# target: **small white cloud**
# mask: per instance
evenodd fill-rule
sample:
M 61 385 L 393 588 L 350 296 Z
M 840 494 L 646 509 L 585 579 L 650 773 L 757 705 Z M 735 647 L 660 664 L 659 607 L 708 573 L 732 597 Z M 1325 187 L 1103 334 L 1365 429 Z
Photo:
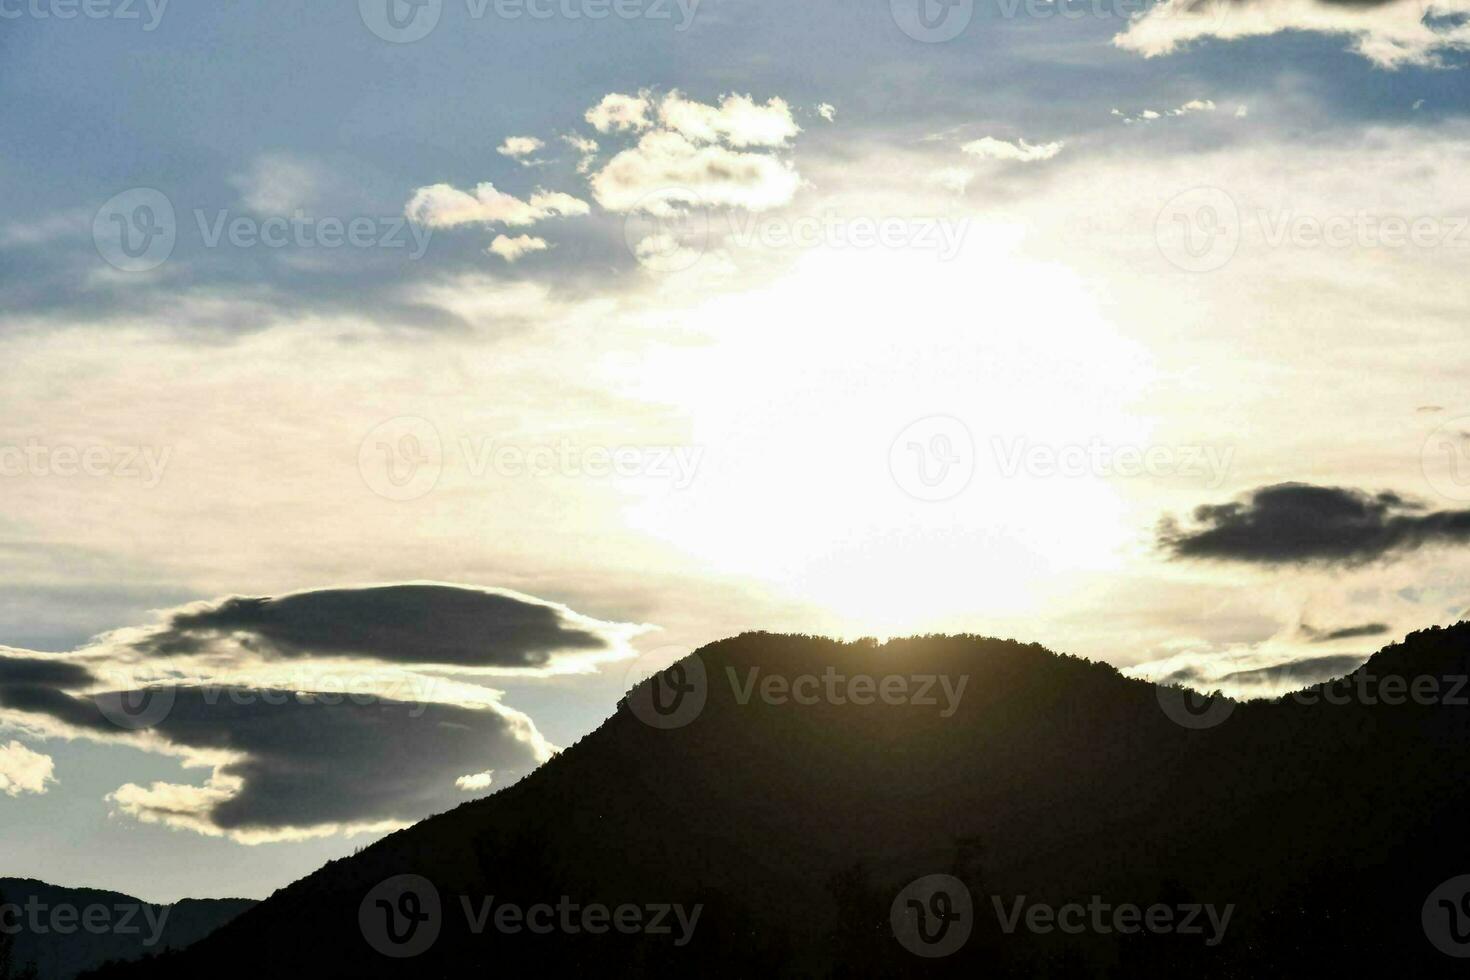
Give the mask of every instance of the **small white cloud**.
M 1193 41 L 1209 38 L 1228 40 L 1300 31 L 1349 37 L 1354 51 L 1379 67 L 1394 68 L 1403 66 L 1444 67 L 1443 54 L 1470 48 L 1470 26 L 1464 19 L 1470 8 L 1466 0 L 1436 0 L 1432 2 L 1326 3 L 1315 0 L 1261 0 L 1247 3 L 1236 0 L 1163 0 L 1129 21 L 1128 28 L 1113 38 L 1115 46 L 1138 53 L 1147 58 L 1168 54 Z
M 595 140 L 576 134 L 566 134 L 561 137 L 562 141 L 575 150 L 581 155 L 576 169 L 578 173 L 585 174 L 589 172 L 596 158 L 600 146 Z
M 266 154 L 257 158 L 246 172 L 232 176 L 229 182 L 240 191 L 242 202 L 246 208 L 258 214 L 281 215 L 308 208 L 322 186 L 323 180 L 315 167 L 303 161 L 280 154 Z
M 974 172 L 957 167 L 939 169 L 930 175 L 930 181 L 940 187 L 955 194 L 964 194 L 975 175 Z
M 1421 109 L 1425 103 L 1425 100 L 1421 98 L 1415 101 L 1412 105 L 1412 110 L 1417 111 Z
M 660 124 L 694 142 L 707 143 L 722 142 L 735 147 L 777 147 L 783 145 L 800 132 L 787 103 L 779 98 L 772 98 L 762 105 L 749 96 L 729 95 L 722 99 L 718 107 L 687 99 L 675 90 L 662 99 L 658 111 Z
M 1248 106 L 1244 104 L 1240 104 L 1237 108 L 1234 114 L 1236 118 L 1245 118 L 1248 116 L 1249 110 Z
M 1160 113 L 1151 109 L 1145 109 L 1140 114 L 1138 118 L 1149 120 L 1154 120 L 1161 117 Z
M 17 741 L 11 741 L 7 746 L 0 746 L 0 792 L 12 797 L 17 797 L 23 793 L 40 795 L 46 793 L 51 783 L 55 783 L 54 772 L 54 761 L 51 757 L 31 750 Z
M 590 181 L 597 202 L 610 211 L 625 212 L 680 203 L 698 206 L 743 208 L 754 212 L 789 204 L 800 184 L 800 177 L 790 164 L 766 153 L 742 152 L 718 145 L 698 144 L 675 131 L 657 130 L 643 135 L 638 144 L 616 155 Z
M 494 769 L 459 777 L 455 784 L 457 788 L 466 791 L 479 791 L 489 788 L 492 782 Z
M 530 158 L 546 145 L 538 138 L 526 136 L 513 136 L 506 139 L 496 150 L 500 154 L 517 160 L 526 166 L 533 166 L 545 162 Z
M 651 106 L 647 93 L 632 96 L 611 92 L 603 98 L 599 104 L 586 112 L 584 119 L 600 133 L 639 131 L 649 128 L 652 124 L 648 117 Z
M 548 218 L 587 215 L 591 209 L 587 203 L 564 193 L 539 190 L 526 201 L 499 191 L 489 181 L 478 185 L 472 194 L 443 183 L 418 189 L 405 208 L 405 215 L 415 223 L 432 228 L 444 228 L 473 223 L 527 226 Z
M 987 136 L 964 144 L 960 147 L 964 153 L 986 159 L 1020 162 L 1031 162 L 1047 160 L 1056 156 L 1064 148 L 1064 143 L 1060 141 L 1042 144 L 1031 144 L 1023 139 L 1013 142 L 1002 140 Z
M 1216 107 L 1215 103 L 1211 100 L 1191 100 L 1174 109 L 1169 110 L 1169 115 L 1174 116 L 1184 115 L 1193 112 L 1199 112 L 1204 111 L 1211 112 L 1215 111 Z
M 837 109 L 831 103 L 821 103 L 816 108 L 818 115 L 825 120 L 829 122 L 835 121 Z
M 547 241 L 541 238 L 527 235 L 521 235 L 513 238 L 503 235 L 498 235 L 487 249 L 489 253 L 502 257 L 508 262 L 514 262 L 526 254 L 546 250 L 550 247 Z

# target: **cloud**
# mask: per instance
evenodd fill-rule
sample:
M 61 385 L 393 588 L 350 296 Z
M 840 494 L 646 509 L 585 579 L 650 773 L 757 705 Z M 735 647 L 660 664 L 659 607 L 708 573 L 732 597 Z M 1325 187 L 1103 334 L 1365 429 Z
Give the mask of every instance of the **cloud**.
M 1392 628 L 1385 623 L 1370 623 L 1362 625 L 1338 628 L 1330 630 L 1320 630 L 1303 623 L 1300 628 L 1302 634 L 1308 637 L 1315 643 L 1323 643 L 1345 639 L 1384 635 Z
M 41 795 L 46 793 L 50 785 L 56 782 L 54 775 L 54 761 L 51 757 L 31 750 L 17 741 L 12 740 L 8 745 L 0 746 L 0 792 L 13 798 L 25 793 Z
M 733 150 L 720 145 L 696 143 L 680 133 L 665 129 L 646 133 L 635 146 L 618 153 L 590 181 L 596 201 L 611 212 L 658 211 L 673 201 L 698 206 L 743 208 L 754 212 L 789 204 L 800 184 L 800 178 L 792 165 L 770 154 Z
M 600 133 L 640 131 L 649 127 L 651 123 L 648 117 L 651 107 L 647 93 L 631 96 L 611 92 L 603 98 L 599 104 L 586 112 L 584 118 Z
M 203 783 L 123 784 L 108 798 L 118 811 L 139 820 L 251 844 L 392 829 L 456 805 L 466 789 L 485 789 L 492 771 L 500 783 L 511 783 L 551 756 L 553 749 L 528 716 L 500 703 L 501 692 L 456 678 L 480 673 L 553 674 L 631 656 L 627 641 L 648 627 L 597 621 L 554 603 L 510 591 L 433 583 L 314 590 L 273 597 L 233 597 L 192 604 L 165 613 L 151 626 L 113 630 L 70 654 L 46 655 L 0 647 L 0 722 L 43 737 L 81 738 L 179 757 L 185 766 L 210 771 Z
M 514 238 L 499 234 L 492 242 L 487 251 L 503 258 L 508 262 L 513 262 L 527 254 L 534 252 L 547 250 L 550 246 L 545 239 L 527 235 L 521 235 Z
M 238 647 L 263 657 L 295 658 L 337 655 L 387 663 L 509 668 L 546 668 L 558 653 L 605 653 L 616 649 L 629 634 L 626 628 L 584 617 L 563 606 L 508 591 L 439 584 L 398 585 L 306 591 L 275 597 L 235 597 L 188 607 L 170 616 L 164 627 L 132 643 L 134 648 L 153 656 L 191 655 Z
M 837 110 L 831 103 L 821 103 L 816 108 L 818 115 L 825 120 L 829 122 L 834 122 Z
M 1194 99 L 1162 112 L 1149 108 L 1142 109 L 1136 116 L 1130 116 L 1114 107 L 1109 114 L 1121 117 L 1125 124 L 1131 124 L 1135 122 L 1149 122 L 1166 117 L 1176 117 L 1198 112 L 1214 112 L 1217 107 L 1213 100 L 1205 99 Z M 1244 117 L 1246 107 L 1240 106 L 1236 113 L 1236 117 Z
M 564 193 L 537 190 L 527 202 L 499 191 L 489 182 L 478 184 L 473 194 L 459 190 L 447 184 L 438 184 L 420 188 L 405 207 L 405 215 L 417 224 L 433 228 L 446 228 L 469 224 L 501 224 L 519 227 L 528 226 L 552 217 L 583 216 L 590 212 L 588 203 Z
M 121 811 L 141 821 L 257 843 L 403 826 L 459 804 L 461 774 L 494 769 L 524 775 L 549 756 L 549 748 L 531 726 L 506 713 L 446 704 L 419 704 L 381 699 L 365 700 L 329 694 L 241 688 L 176 688 L 170 712 L 150 730 L 153 735 L 216 762 L 205 786 L 164 783 L 122 785 L 109 798 Z
M 575 150 L 581 155 L 577 165 L 577 173 L 582 174 L 588 173 L 595 161 L 599 146 L 595 140 L 575 134 L 566 134 L 561 137 L 562 141 Z
M 1225 650 L 1197 650 L 1181 653 L 1161 660 L 1125 668 L 1123 673 L 1162 685 L 1180 684 L 1204 692 L 1221 691 L 1228 696 L 1239 699 L 1276 697 L 1328 680 L 1348 675 L 1367 661 L 1369 654 L 1336 654 L 1320 656 L 1294 656 L 1257 650 L 1236 648 Z
M 686 99 L 676 90 L 664 97 L 658 108 L 659 122 L 663 128 L 678 133 L 693 142 L 708 143 L 721 142 L 737 148 L 782 146 L 800 132 L 787 103 L 779 98 L 771 98 L 762 106 L 749 96 L 727 95 L 717 107 Z
M 538 166 L 546 161 L 531 159 L 533 155 L 545 147 L 544 142 L 538 138 L 526 136 L 513 136 L 508 138 L 496 149 L 499 154 L 515 159 L 524 166 Z
M 459 777 L 456 781 L 456 787 L 465 791 L 479 791 L 489 788 L 492 782 L 494 770 L 487 770 L 482 772 Z
M 323 179 L 316 167 L 303 161 L 281 154 L 264 154 L 255 159 L 248 170 L 230 178 L 230 183 L 240 191 L 242 203 L 250 210 L 258 214 L 281 215 L 307 208 L 322 187 Z
M 1297 689 L 1349 674 L 1367 661 L 1366 655 L 1328 655 L 1297 660 L 1270 666 L 1229 672 L 1218 678 L 1218 683 L 1228 685 L 1237 691 L 1254 686 Z M 1183 684 L 1188 679 L 1180 678 Z
M 1288 483 L 1255 489 L 1240 501 L 1196 508 L 1193 527 L 1185 528 L 1169 517 L 1160 525 L 1159 543 L 1175 557 L 1269 564 L 1310 563 L 1356 565 L 1427 545 L 1470 542 L 1470 511 L 1430 511 L 1391 492 L 1373 493 L 1347 488 Z
M 1019 162 L 1033 162 L 1047 160 L 1056 156 L 1065 147 L 1061 141 L 1041 144 L 1030 144 L 1023 139 L 1013 142 L 1002 140 L 987 136 L 961 145 L 961 150 L 967 154 L 986 159 Z
M 1470 49 L 1470 26 L 1464 19 L 1470 12 L 1470 0 L 1343 0 L 1337 3 L 1320 0 L 1165 0 L 1130 22 L 1128 28 L 1112 39 L 1118 47 L 1151 57 L 1168 54 L 1193 41 L 1209 38 L 1232 40 L 1295 30 L 1345 36 L 1351 40 L 1351 49 L 1381 68 L 1396 68 L 1408 65 L 1442 67 L 1444 54 Z

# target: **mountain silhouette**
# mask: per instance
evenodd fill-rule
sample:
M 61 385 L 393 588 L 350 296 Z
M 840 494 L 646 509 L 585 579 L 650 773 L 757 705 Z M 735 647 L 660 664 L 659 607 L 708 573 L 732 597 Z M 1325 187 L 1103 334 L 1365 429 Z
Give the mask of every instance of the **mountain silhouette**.
M 68 980 L 111 961 L 133 961 L 170 949 L 180 949 L 197 941 L 256 904 L 244 899 L 208 900 L 187 899 L 170 905 L 154 905 L 121 893 L 85 888 L 68 888 L 30 879 L 0 877 L 0 910 L 11 909 L 0 917 L 0 980 L 8 980 L 9 975 L 32 977 L 36 980 Z
M 1021 643 L 970 636 L 927 636 L 881 643 L 753 633 L 714 643 L 633 690 L 604 724 L 517 784 L 406 829 L 292 884 L 184 951 L 103 971 L 101 976 L 442 976 L 510 969 L 546 975 L 884 977 L 898 975 L 1245 977 L 1366 974 L 1449 975 L 1470 951 L 1470 860 L 1464 829 L 1470 795 L 1469 623 L 1414 633 L 1347 676 L 1274 701 L 1194 703 L 1183 691 L 1125 677 L 1112 667 Z M 623 932 L 557 907 L 632 907 Z M 542 933 L 503 911 L 549 905 L 559 924 Z M 885 677 L 907 677 L 903 697 L 883 697 Z M 830 695 L 825 677 L 848 679 Z

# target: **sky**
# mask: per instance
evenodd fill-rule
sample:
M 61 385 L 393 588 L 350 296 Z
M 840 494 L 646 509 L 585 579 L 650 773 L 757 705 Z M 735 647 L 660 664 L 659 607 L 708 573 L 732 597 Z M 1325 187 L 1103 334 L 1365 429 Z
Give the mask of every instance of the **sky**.
M 631 679 L 718 638 L 753 629 L 858 637 L 961 631 L 1031 640 L 1143 675 L 1252 697 L 1349 670 L 1410 630 L 1457 621 L 1470 603 L 1470 350 L 1461 341 L 1470 242 L 1465 1 L 1345 3 L 1316 0 L 949 0 L 367 0 L 295 5 L 0 0 L 0 776 L 0 872 L 149 898 L 262 896 L 389 831 L 512 783 L 608 717 Z M 168 695 L 150 724 L 118 707 L 150 687 Z

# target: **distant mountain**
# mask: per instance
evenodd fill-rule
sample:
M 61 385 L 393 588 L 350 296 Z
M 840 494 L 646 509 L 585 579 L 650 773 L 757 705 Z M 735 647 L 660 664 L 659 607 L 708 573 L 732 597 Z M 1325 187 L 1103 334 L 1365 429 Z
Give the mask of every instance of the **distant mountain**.
M 1415 633 L 1346 677 L 1273 702 L 1193 704 L 1182 692 L 1123 677 L 1115 668 L 1018 643 L 965 636 L 854 643 L 755 633 L 711 644 L 633 692 L 601 727 L 520 783 L 391 836 L 288 887 L 184 952 L 105 976 L 449 976 L 533 972 L 537 976 L 884 977 L 922 974 L 999 977 L 1434 976 L 1463 971 L 1470 944 L 1470 878 L 1470 776 L 1470 624 Z
M 169 949 L 180 949 L 199 940 L 257 903 L 247 900 L 184 900 L 171 905 L 152 905 L 126 895 L 94 889 L 62 887 L 30 879 L 0 878 L 0 943 L 9 936 L 11 971 L 23 975 L 28 965 L 34 968 L 36 980 L 68 980 L 111 961 L 135 960 Z

